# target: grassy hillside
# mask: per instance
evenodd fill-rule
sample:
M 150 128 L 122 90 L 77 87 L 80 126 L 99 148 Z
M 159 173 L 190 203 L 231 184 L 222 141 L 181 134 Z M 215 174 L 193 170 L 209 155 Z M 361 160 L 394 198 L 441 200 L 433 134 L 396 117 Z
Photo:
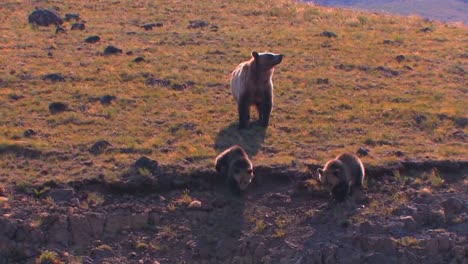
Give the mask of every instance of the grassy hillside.
M 405 158 L 467 159 L 467 86 L 466 81 L 468 32 L 467 27 L 428 22 L 415 17 L 408 18 L 317 7 L 283 0 L 225 1 L 52 1 L 7 1 L 1 4 L 0 69 L 0 181 L 41 181 L 51 179 L 66 180 L 93 177 L 100 174 L 110 179 L 115 178 L 140 156 L 145 155 L 164 164 L 178 164 L 187 170 L 210 167 L 217 153 L 231 144 L 240 144 L 247 148 L 256 165 L 322 163 L 344 150 L 355 151 L 362 145 L 370 150 L 370 155 L 363 159 L 366 164 L 380 164 Z M 230 73 L 239 62 L 249 59 L 252 50 L 281 53 L 287 56 L 274 72 L 275 102 L 270 126 L 266 131 L 256 127 L 240 132 L 235 129 L 237 122 L 236 107 L 229 88 Z M 86 23 L 86 30 L 70 30 L 70 22 L 65 22 L 66 33 L 55 34 L 55 28 L 28 26 L 27 16 L 35 7 L 56 8 L 63 17 L 67 13 L 78 13 Z M 98 140 L 106 140 L 112 145 L 102 154 L 94 155 L 89 152 L 90 147 Z M 69 104 L 69 111 L 53 114 L 47 109 L 50 102 L 63 102 Z M 65 78 L 64 82 L 43 81 L 43 75 L 60 72 Z M 103 51 L 110 44 L 123 50 L 122 54 L 104 56 Z M 101 104 L 98 97 L 111 94 L 117 98 L 109 105 Z M 189 26 L 192 20 L 204 20 L 208 26 L 194 28 Z M 84 43 L 85 38 L 97 34 L 101 40 L 94 44 Z M 162 27 L 146 30 L 140 26 L 149 23 L 163 23 Z M 337 33 L 337 39 L 319 35 L 325 30 Z M 23 134 L 26 129 L 33 129 L 37 134 L 27 138 Z M 146 61 L 137 63 L 132 60 L 141 55 Z M 404 55 L 404 60 L 397 62 L 397 55 Z

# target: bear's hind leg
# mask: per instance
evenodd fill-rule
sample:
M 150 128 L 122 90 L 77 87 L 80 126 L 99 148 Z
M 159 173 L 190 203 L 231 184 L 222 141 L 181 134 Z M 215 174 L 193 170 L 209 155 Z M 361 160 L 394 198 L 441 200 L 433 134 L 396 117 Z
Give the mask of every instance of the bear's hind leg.
M 239 129 L 243 129 L 248 127 L 249 122 L 250 118 L 250 111 L 249 107 L 250 107 L 249 103 L 245 100 L 241 100 L 239 103 L 238 107 L 239 121 Z

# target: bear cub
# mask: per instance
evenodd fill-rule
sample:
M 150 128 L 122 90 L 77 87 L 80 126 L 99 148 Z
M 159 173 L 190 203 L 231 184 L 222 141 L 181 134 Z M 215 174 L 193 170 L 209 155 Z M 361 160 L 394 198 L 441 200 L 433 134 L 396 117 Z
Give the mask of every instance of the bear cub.
M 254 176 L 253 171 L 253 165 L 244 149 L 237 145 L 235 145 L 220 153 L 217 157 L 215 161 L 215 167 L 216 171 L 220 173 L 225 177 L 227 182 L 234 192 L 239 193 L 245 191 L 251 182 Z
M 363 182 L 365 175 L 364 167 L 360 159 L 355 154 L 349 153 L 342 153 L 334 159 L 327 162 L 322 170 L 322 168 L 316 169 L 319 176 L 319 181 L 329 188 L 333 199 L 334 199 L 338 202 L 344 201 L 348 196 L 352 196 L 356 191 L 361 193 L 363 186 Z
M 252 56 L 250 60 L 239 64 L 232 73 L 231 78 L 231 90 L 238 107 L 239 123 L 239 129 L 243 129 L 248 127 L 250 118 L 250 107 L 255 106 L 258 113 L 260 126 L 264 127 L 268 127 L 273 104 L 273 87 L 272 78 L 275 66 L 281 63 L 283 58 L 283 54 L 276 54 L 268 52 L 260 53 L 253 51 L 251 54 Z

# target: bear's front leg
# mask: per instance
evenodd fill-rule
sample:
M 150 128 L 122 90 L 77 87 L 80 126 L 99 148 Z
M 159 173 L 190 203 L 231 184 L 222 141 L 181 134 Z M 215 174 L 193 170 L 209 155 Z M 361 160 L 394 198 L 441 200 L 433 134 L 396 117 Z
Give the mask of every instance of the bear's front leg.
M 248 101 L 244 100 L 241 100 L 239 103 L 238 108 L 239 120 L 239 124 L 238 128 L 240 129 L 244 129 L 248 127 L 249 122 L 250 118 L 249 104 Z
M 261 112 L 262 112 L 260 121 L 260 125 L 263 127 L 268 127 L 269 123 L 270 115 L 272 108 L 272 100 L 271 96 L 267 96 L 267 97 L 261 106 Z

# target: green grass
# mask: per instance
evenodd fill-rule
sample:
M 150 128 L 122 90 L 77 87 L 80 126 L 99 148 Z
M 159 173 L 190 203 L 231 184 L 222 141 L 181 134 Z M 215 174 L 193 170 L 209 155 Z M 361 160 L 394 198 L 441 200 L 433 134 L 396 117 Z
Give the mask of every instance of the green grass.
M 362 158 L 365 164 L 381 164 L 400 159 L 391 154 L 400 149 L 410 158 L 460 159 L 468 156 L 467 142 L 451 136 L 457 130 L 467 133 L 466 127 L 460 127 L 454 120 L 467 117 L 465 73 L 467 69 L 466 44 L 468 33 L 466 26 L 428 22 L 416 17 L 402 17 L 311 6 L 284 0 L 226 1 L 173 1 L 166 0 L 149 3 L 129 1 L 95 3 L 90 1 L 54 2 L 62 14 L 76 11 L 86 22 L 86 31 L 69 31 L 65 34 L 55 35 L 52 28 L 29 27 L 26 17 L 37 6 L 49 7 L 47 4 L 20 5 L 14 0 L 3 4 L 9 15 L 0 18 L 2 33 L 0 39 L 0 143 L 0 181 L 23 181 L 35 183 L 53 179 L 63 181 L 94 177 L 100 174 L 112 179 L 144 153 L 163 164 L 178 164 L 191 170 L 211 166 L 221 146 L 238 143 L 247 147 L 255 165 L 289 164 L 293 161 L 322 163 L 343 151 L 355 151 L 366 142 L 377 142 L 369 147 L 372 155 Z M 229 88 L 230 74 L 237 64 L 249 58 L 252 50 L 282 53 L 287 56 L 276 69 L 274 77 L 275 101 L 270 127 L 264 133 L 256 128 L 242 132 L 233 129 L 237 121 L 236 107 Z M 88 150 L 94 142 L 105 139 L 115 148 L 134 148 L 133 152 L 114 152 L 93 156 Z M 32 159 L 4 151 L 4 144 L 32 148 L 46 155 Z M 69 104 L 71 111 L 53 115 L 48 110 L 48 103 L 60 100 Z M 44 74 L 56 72 L 73 77 L 65 82 L 52 83 L 41 79 Z M 124 50 L 123 55 L 109 56 L 97 55 L 108 45 L 114 45 Z M 207 20 L 208 28 L 188 29 L 189 20 Z M 170 82 L 170 86 L 144 85 L 149 76 Z M 101 105 L 95 98 L 106 94 L 116 95 L 111 105 Z M 152 22 L 162 22 L 165 26 L 146 31 L 138 26 Z M 84 38 L 98 34 L 102 39 L 96 44 L 84 44 Z M 319 36 L 324 29 L 335 32 L 339 37 L 331 39 Z M 29 127 L 38 134 L 26 139 L 22 134 Z M 377 70 L 379 66 L 399 72 L 399 76 L 389 76 L 387 70 Z M 144 56 L 147 61 L 140 63 L 131 62 L 136 56 Z M 330 84 L 317 84 L 317 78 L 329 78 Z M 423 27 L 432 27 L 433 31 L 427 33 L 417 32 Z M 394 58 L 402 53 L 407 58 L 399 63 Z M 351 70 L 340 69 L 340 64 L 353 66 Z M 80 161 L 93 160 L 92 166 L 83 165 Z M 171 87 L 188 84 L 183 91 Z M 11 95 L 22 95 L 21 99 L 13 100 Z M 392 40 L 391 44 L 383 44 L 384 40 Z M 209 29 L 216 24 L 217 30 Z

